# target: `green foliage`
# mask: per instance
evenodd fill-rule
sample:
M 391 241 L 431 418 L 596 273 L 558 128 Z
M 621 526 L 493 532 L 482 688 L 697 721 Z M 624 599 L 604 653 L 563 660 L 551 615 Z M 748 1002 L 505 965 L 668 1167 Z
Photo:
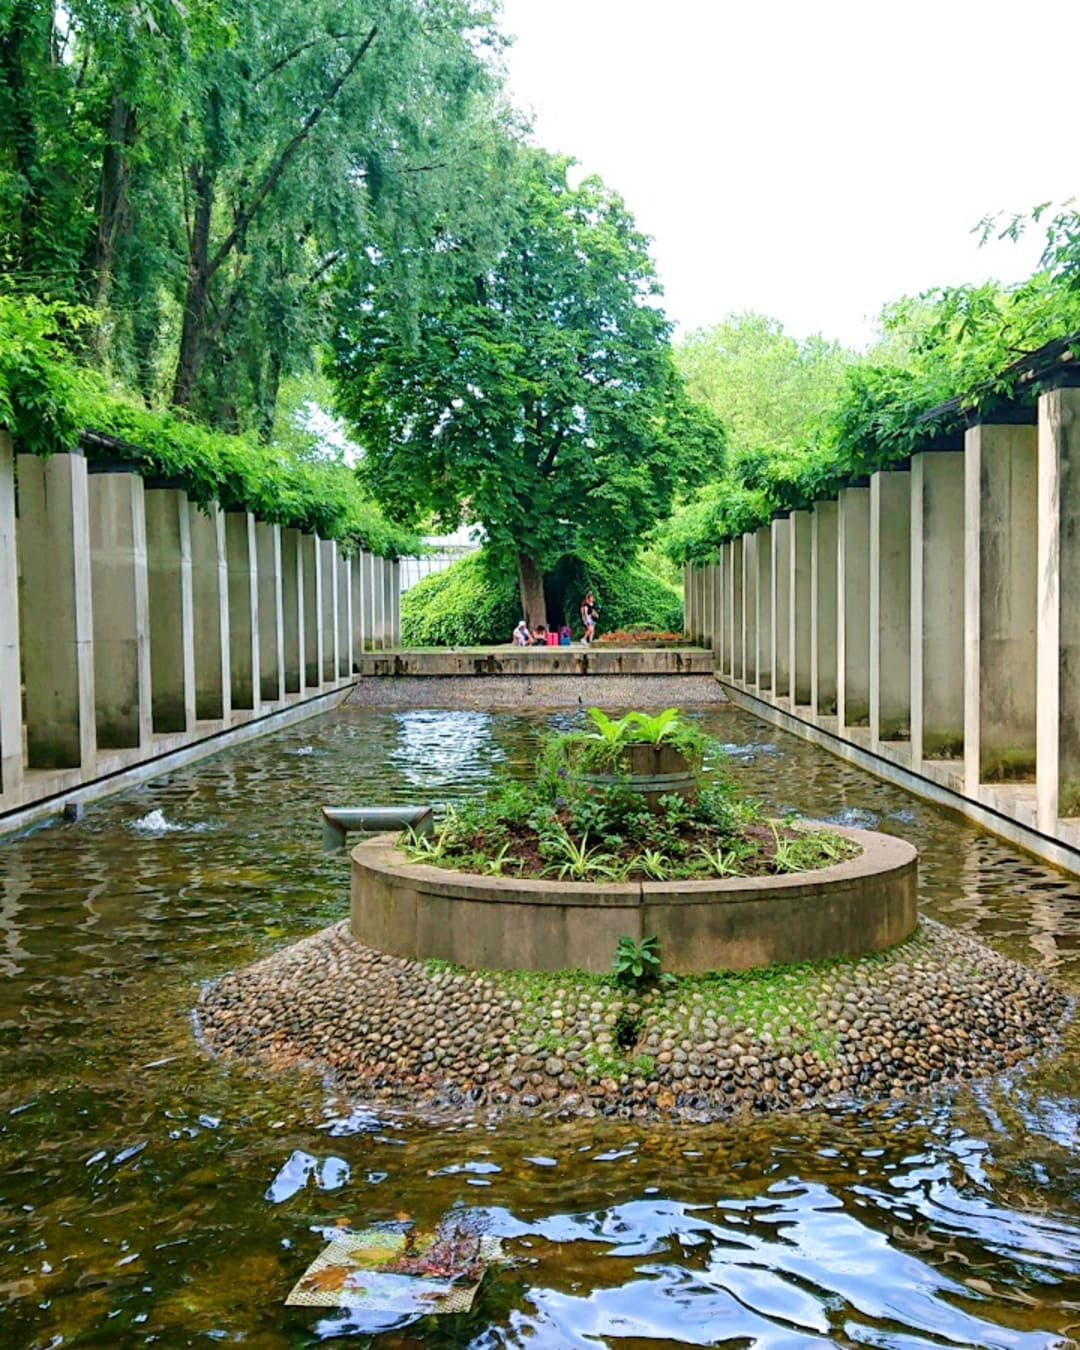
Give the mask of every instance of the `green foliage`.
M 402 595 L 402 637 L 405 644 L 423 646 L 472 646 L 507 642 L 522 613 L 517 586 L 512 574 L 485 548 L 420 581 Z M 591 588 L 600 599 L 602 628 L 647 625 L 665 631 L 682 627 L 682 604 L 674 589 L 634 564 L 620 567 L 566 558 L 546 577 L 547 610 L 554 627 L 564 616 L 579 637 L 578 607 L 581 596 Z
M 45 303 L 30 297 L 18 299 L 0 294 L 0 426 L 6 427 L 23 450 L 45 455 L 75 447 L 83 425 L 88 386 L 87 376 L 71 360 L 63 339 L 78 331 L 89 320 L 87 311 L 57 302 Z
M 8 289 L 56 301 L 92 304 L 101 317 L 92 341 L 98 367 L 156 402 L 166 393 L 212 426 L 269 437 L 280 380 L 311 365 L 333 321 L 328 295 L 341 260 L 377 244 L 398 260 L 398 283 L 416 302 L 419 247 L 448 201 L 472 197 L 482 203 L 489 188 L 474 148 L 477 125 L 505 120 L 495 105 L 495 66 L 484 57 L 501 46 L 487 0 L 185 0 L 64 0 L 0 0 L 0 271 Z
M 412 646 L 468 646 L 507 642 L 520 616 L 520 606 L 514 581 L 495 567 L 489 554 L 482 550 L 462 558 L 443 571 L 427 576 L 403 593 L 401 603 L 402 642 Z
M 838 352 L 823 365 L 829 378 L 821 387 L 822 396 L 789 411 L 763 400 L 758 443 L 747 443 L 750 415 L 735 417 L 724 475 L 713 479 L 655 532 L 656 543 L 676 562 L 712 561 L 717 543 L 768 523 L 774 511 L 799 509 L 832 496 L 852 479 L 900 464 L 923 446 L 962 427 L 966 411 L 989 411 L 1000 399 L 1034 399 L 1038 389 L 1020 385 L 1023 357 L 1051 341 L 1069 338 L 1080 355 L 1080 216 L 1068 209 L 1050 220 L 1042 271 L 1014 287 L 994 284 L 937 289 L 887 305 L 880 318 L 881 340 L 867 356 L 857 360 Z M 697 335 L 686 357 L 692 369 L 710 369 L 706 357 L 713 356 L 706 335 Z M 1018 217 L 1002 233 L 1018 233 L 1026 223 Z
M 262 446 L 251 436 L 229 436 L 165 412 L 153 411 L 108 387 L 101 376 L 76 364 L 67 342 L 88 323 L 87 311 L 60 304 L 0 295 L 0 424 L 11 430 L 20 452 L 46 455 L 74 448 L 82 441 L 90 458 L 121 458 L 144 475 L 175 480 L 195 502 L 251 511 L 261 520 L 316 532 L 322 537 L 338 539 L 348 549 L 363 547 L 388 557 L 416 551 L 418 542 L 412 533 L 390 523 L 359 485 L 353 472 L 340 460 L 304 456 L 284 447 Z
M 618 983 L 632 989 L 640 989 L 653 983 L 660 977 L 661 963 L 658 939 L 654 936 L 645 936 L 639 941 L 625 935 L 618 938 L 612 966 L 613 975 Z
M 626 561 L 628 543 L 666 512 L 676 490 L 719 460 L 723 441 L 715 418 L 689 402 L 667 346 L 668 323 L 653 301 L 658 290 L 646 243 L 619 197 L 593 177 L 572 188 L 566 160 L 521 147 L 501 172 L 502 206 L 484 222 L 488 237 L 478 239 L 478 221 L 447 222 L 432 254 L 438 277 L 411 332 L 402 329 L 396 260 L 375 256 L 353 266 L 349 302 L 343 309 L 332 371 L 341 408 L 368 451 L 361 471 L 398 519 L 415 520 L 429 512 L 450 528 L 464 518 L 483 524 L 492 557 L 529 587 L 568 554 Z

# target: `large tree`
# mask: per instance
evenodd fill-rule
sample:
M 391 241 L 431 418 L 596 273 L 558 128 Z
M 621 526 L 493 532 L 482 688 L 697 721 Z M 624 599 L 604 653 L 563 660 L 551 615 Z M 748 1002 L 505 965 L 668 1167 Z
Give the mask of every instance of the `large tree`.
M 479 192 L 459 130 L 473 127 L 476 104 L 489 104 L 498 77 L 484 50 L 501 45 L 486 0 L 0 0 L 0 122 L 10 134 L 0 140 L 0 269 L 3 288 L 96 305 L 102 317 L 96 354 L 101 364 L 153 401 L 166 398 L 225 428 L 270 428 L 279 381 L 312 361 L 330 313 L 324 291 L 341 259 L 369 246 L 375 226 L 397 246 L 425 238 L 431 209 L 467 181 Z
M 341 319 L 333 369 L 340 407 L 366 450 L 360 471 L 392 513 L 404 521 L 433 514 L 446 526 L 465 520 L 482 524 L 494 554 L 516 572 L 528 622 L 546 622 L 543 573 L 567 553 L 632 557 L 638 539 L 669 507 L 676 490 L 722 452 L 719 423 L 688 403 L 669 351 L 669 324 L 655 302 L 659 291 L 646 243 L 620 198 L 594 177 L 572 186 L 568 160 L 520 147 L 505 172 L 498 229 L 488 206 L 485 221 L 444 221 L 432 244 L 433 263 L 423 306 L 404 324 L 399 307 L 399 258 L 374 252 L 356 272 Z

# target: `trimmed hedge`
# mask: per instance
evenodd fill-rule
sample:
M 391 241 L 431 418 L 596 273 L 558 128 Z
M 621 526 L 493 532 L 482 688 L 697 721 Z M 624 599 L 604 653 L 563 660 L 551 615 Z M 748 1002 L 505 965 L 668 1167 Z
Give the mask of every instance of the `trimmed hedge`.
M 496 569 L 484 549 L 417 583 L 403 594 L 401 605 L 402 642 L 410 646 L 473 646 L 508 642 L 521 613 L 516 577 Z M 565 617 L 577 639 L 582 635 L 577 608 L 586 589 L 594 590 L 600 610 L 600 630 L 648 626 L 667 631 L 682 629 L 683 611 L 679 593 L 635 564 L 619 566 L 566 556 L 544 580 L 549 622 L 554 627 Z

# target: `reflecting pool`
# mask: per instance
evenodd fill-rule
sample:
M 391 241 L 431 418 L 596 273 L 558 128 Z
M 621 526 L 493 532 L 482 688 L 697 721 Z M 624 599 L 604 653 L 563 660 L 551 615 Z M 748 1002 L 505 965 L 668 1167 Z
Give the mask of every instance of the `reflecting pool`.
M 319 806 L 455 800 L 484 789 L 498 772 L 526 773 L 543 727 L 568 725 L 568 715 L 345 710 L 242 747 L 92 808 L 83 819 L 0 844 L 0 1342 L 2 1347 L 237 1344 L 291 1348 L 336 1339 L 383 1347 L 898 1346 L 1046 1347 L 1080 1335 L 1079 1033 L 1070 1027 L 1063 1045 L 1033 1071 L 869 1108 L 842 1106 L 715 1126 L 417 1120 L 334 1099 L 315 1073 L 277 1076 L 210 1059 L 198 1049 L 190 1017 L 200 983 L 345 916 L 348 902 L 348 855 L 320 853 Z M 1050 974 L 1073 993 L 1080 987 L 1080 885 L 955 818 L 732 709 L 704 713 L 743 783 L 781 809 L 902 834 L 920 847 L 923 912 Z M 379 1223 L 431 1226 L 457 1207 L 503 1238 L 510 1261 L 487 1278 L 472 1313 L 379 1328 L 370 1315 L 283 1307 L 287 1292 L 336 1230 Z

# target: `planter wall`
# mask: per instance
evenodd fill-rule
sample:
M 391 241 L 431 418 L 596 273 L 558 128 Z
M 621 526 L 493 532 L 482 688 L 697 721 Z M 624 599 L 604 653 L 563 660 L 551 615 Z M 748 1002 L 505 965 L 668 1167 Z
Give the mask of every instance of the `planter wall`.
M 690 881 L 595 884 L 488 877 L 408 862 L 388 835 L 361 842 L 352 852 L 351 930 L 357 941 L 408 959 L 439 959 L 476 969 L 586 970 L 597 974 L 609 971 L 619 936 L 658 938 L 664 970 L 688 974 L 865 954 L 886 948 L 912 934 L 917 921 L 917 851 L 908 842 L 872 831 L 836 830 L 862 847 L 861 856 L 808 874 Z

